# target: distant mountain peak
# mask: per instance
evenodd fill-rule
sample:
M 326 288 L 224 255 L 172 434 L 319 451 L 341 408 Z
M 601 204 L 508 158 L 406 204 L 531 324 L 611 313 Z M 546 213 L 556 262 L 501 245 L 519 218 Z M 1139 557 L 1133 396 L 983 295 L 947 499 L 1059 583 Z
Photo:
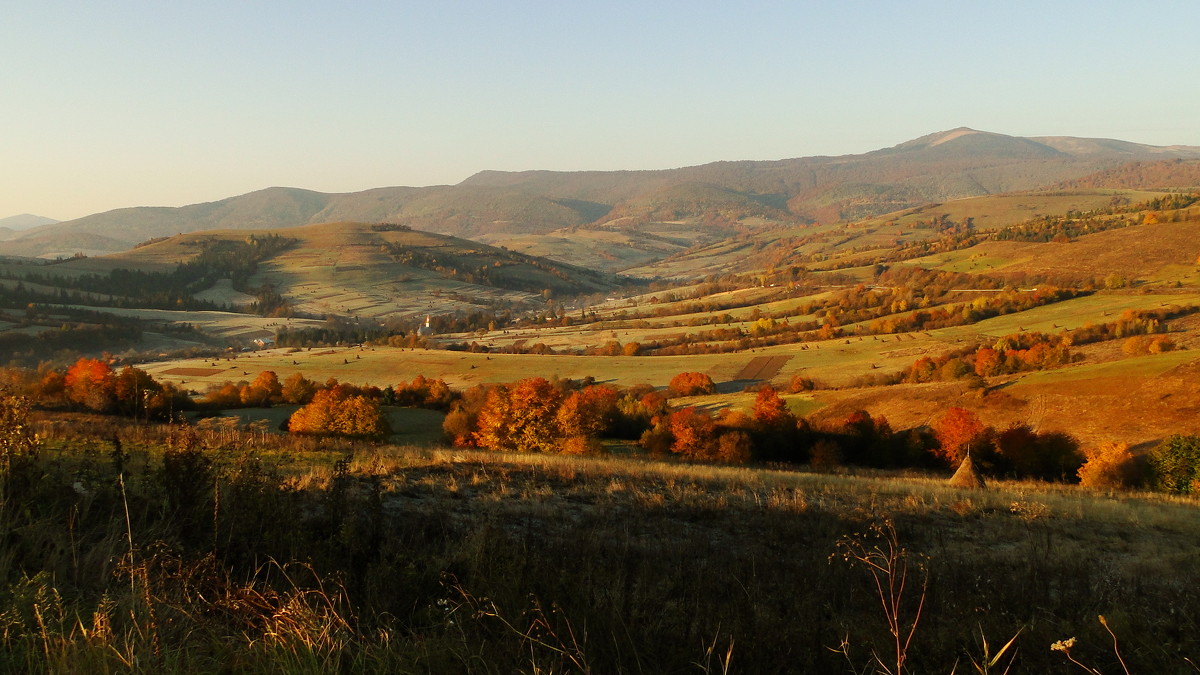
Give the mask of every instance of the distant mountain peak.
M 912 149 L 931 148 L 969 136 L 993 137 L 999 139 L 1008 139 L 1013 137 L 992 132 L 982 131 L 964 126 L 953 129 L 935 132 L 896 145 L 893 149 Z
M 25 213 L 4 218 L 0 218 L 0 227 L 6 228 L 15 231 L 28 229 L 39 226 L 58 223 L 59 221 L 51 218 Z
M 960 127 L 937 134 L 938 137 L 929 144 L 932 147 L 954 140 L 961 137 L 974 134 L 987 133 L 972 129 L 968 127 Z

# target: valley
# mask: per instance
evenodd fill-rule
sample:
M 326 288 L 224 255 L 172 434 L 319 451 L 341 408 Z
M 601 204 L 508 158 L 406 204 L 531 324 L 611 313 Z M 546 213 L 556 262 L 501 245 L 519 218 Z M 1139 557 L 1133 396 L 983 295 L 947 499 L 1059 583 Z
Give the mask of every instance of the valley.
M 1200 472 L 1200 176 L 1194 150 L 1064 138 L 1017 138 L 959 128 L 860 156 L 707 165 L 654 172 L 483 172 L 454 187 L 390 188 L 336 195 L 280 188 L 183 209 L 132 209 L 35 227 L 0 244 L 0 526 L 13 533 L 0 565 L 10 582 L 0 595 L 1 665 L 54 662 L 63 670 L 131 670 L 139 658 L 166 672 L 198 672 L 235 664 L 249 671 L 519 672 L 869 672 L 899 619 L 915 631 L 906 672 L 952 672 L 967 661 L 1046 673 L 1070 663 L 1048 646 L 1077 634 L 1080 660 L 1174 673 L 1198 652 L 1193 586 Z M 876 580 L 904 580 L 913 579 L 882 617 Z

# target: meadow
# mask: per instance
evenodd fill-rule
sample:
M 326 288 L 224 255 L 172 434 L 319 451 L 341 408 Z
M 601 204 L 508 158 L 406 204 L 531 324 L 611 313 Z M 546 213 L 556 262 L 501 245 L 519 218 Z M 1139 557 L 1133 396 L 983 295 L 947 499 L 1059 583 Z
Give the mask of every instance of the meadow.
M 941 475 L 858 473 L 827 474 L 762 467 L 727 467 L 640 458 L 511 454 L 322 441 L 237 430 L 114 424 L 103 417 L 39 422 L 45 445 L 35 459 L 6 474 L 1 517 L 10 536 L 0 560 L 0 664 L 9 671 L 166 672 L 567 672 L 888 672 L 898 659 L 889 624 L 913 633 L 903 656 L 905 672 L 952 673 L 983 663 L 1016 636 L 991 672 L 1069 672 L 1075 667 L 1049 645 L 1076 636 L 1071 657 L 1107 673 L 1125 663 L 1131 672 L 1186 672 L 1200 649 L 1193 563 L 1200 513 L 1194 499 L 1128 492 L 1102 493 L 1066 485 L 993 481 L 987 490 L 952 489 Z M 876 561 L 885 584 L 908 577 L 889 616 L 864 560 Z

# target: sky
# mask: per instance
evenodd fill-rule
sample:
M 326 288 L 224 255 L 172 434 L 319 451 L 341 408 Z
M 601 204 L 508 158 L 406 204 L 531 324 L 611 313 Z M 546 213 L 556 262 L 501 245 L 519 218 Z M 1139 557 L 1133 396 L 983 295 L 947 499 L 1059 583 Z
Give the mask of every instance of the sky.
M 1063 135 L 1113 138 L 1157 145 L 1200 145 L 1200 61 L 1191 32 L 1200 22 L 1200 1 L 819 1 L 763 2 L 409 1 L 211 0 L 197 2 L 6 0 L 0 36 L 0 217 L 28 213 L 64 220 L 127 206 L 174 206 L 222 199 L 275 185 L 343 193 L 384 186 L 454 184 L 481 170 L 601 170 L 670 168 L 719 161 L 863 153 L 959 126 L 1019 136 Z

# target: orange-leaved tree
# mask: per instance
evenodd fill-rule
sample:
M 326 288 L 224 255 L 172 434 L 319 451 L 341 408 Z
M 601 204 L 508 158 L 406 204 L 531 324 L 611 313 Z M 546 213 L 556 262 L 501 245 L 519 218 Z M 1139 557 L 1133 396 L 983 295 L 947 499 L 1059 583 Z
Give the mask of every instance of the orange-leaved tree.
M 1108 441 L 1095 448 L 1086 450 L 1085 454 L 1087 461 L 1078 469 L 1077 474 L 1083 487 L 1105 489 L 1115 489 L 1127 487 L 1133 484 L 1137 478 L 1137 465 L 1127 443 Z
M 596 437 L 601 435 L 612 426 L 617 409 L 618 393 L 615 388 L 605 385 L 594 385 L 571 393 L 562 402 L 556 414 L 557 420 L 564 437 Z
M 672 395 L 680 397 L 687 396 L 707 395 L 716 393 L 715 384 L 707 374 L 696 372 L 683 372 L 674 376 L 669 383 L 669 389 Z
M 239 397 L 242 404 L 251 407 L 267 407 L 282 399 L 282 386 L 275 372 L 269 370 L 260 372 L 256 379 L 240 390 Z
M 97 412 L 110 412 L 116 404 L 115 386 L 116 379 L 111 367 L 104 361 L 88 358 L 81 358 L 67 370 L 64 382 L 68 398 L 71 402 L 82 405 Z
M 543 377 L 522 379 L 511 387 L 496 387 L 490 391 L 478 416 L 478 428 L 474 435 L 475 443 L 480 447 L 496 450 L 515 451 L 553 451 L 562 437 L 556 418 L 556 414 L 563 397 L 561 392 Z
M 671 413 L 669 417 L 669 429 L 674 440 L 670 450 L 674 453 L 697 459 L 710 459 L 716 456 L 718 448 L 717 430 L 714 420 L 706 411 L 692 407 L 687 407 Z
M 322 435 L 338 435 L 363 438 L 383 438 L 391 432 L 386 418 L 381 411 L 378 402 L 365 396 L 354 394 L 341 396 L 334 390 L 320 390 L 314 396 L 312 402 L 298 409 L 289 420 L 289 432 Z
M 966 455 L 973 443 L 977 443 L 984 435 L 985 427 L 974 412 L 960 407 L 951 407 L 932 425 L 940 446 L 932 451 L 953 467 L 957 467 Z
M 761 388 L 757 394 L 753 411 L 754 422 L 762 429 L 771 429 L 794 428 L 796 424 L 796 417 L 788 408 L 786 403 L 772 386 L 768 385 Z

